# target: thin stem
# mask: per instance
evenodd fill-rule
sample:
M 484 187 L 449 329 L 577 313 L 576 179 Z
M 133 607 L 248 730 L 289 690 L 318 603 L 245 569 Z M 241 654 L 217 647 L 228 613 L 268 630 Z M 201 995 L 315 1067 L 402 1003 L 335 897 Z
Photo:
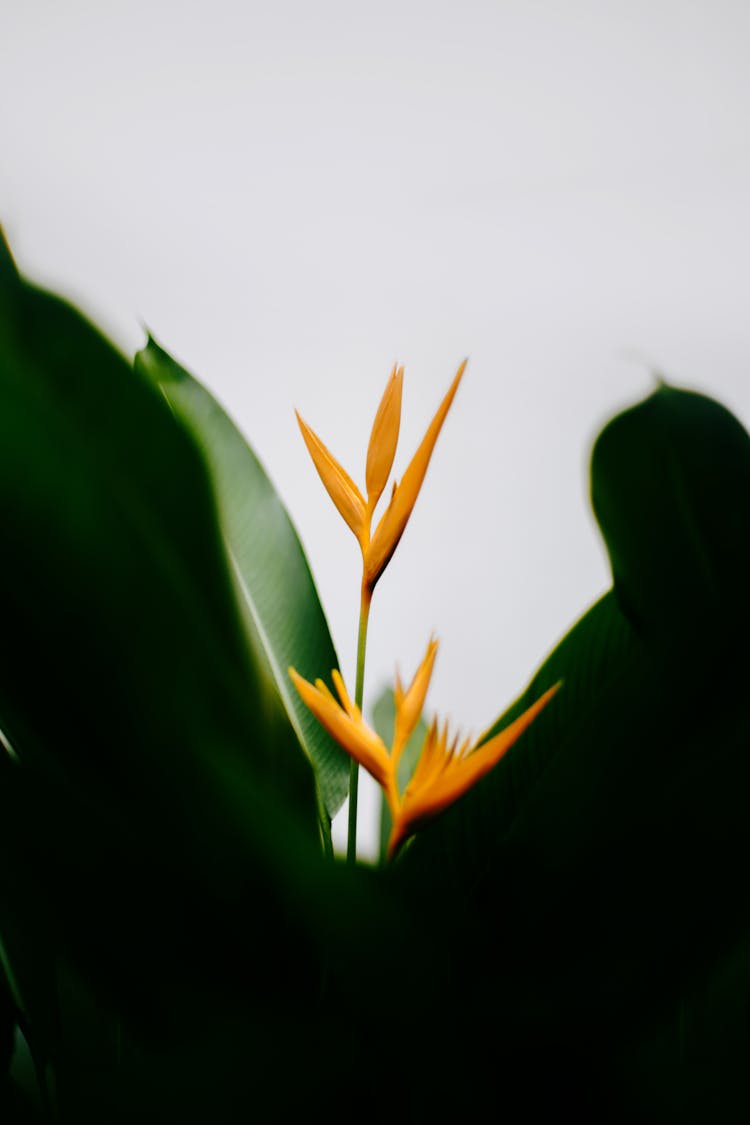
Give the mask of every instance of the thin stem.
M 364 677 L 368 621 L 372 594 L 370 589 L 363 584 L 361 598 L 358 638 L 355 695 L 355 703 L 361 712 L 363 704 Z M 347 863 L 354 864 L 356 860 L 357 815 L 359 765 L 353 758 L 350 765 L 349 806 L 347 852 Z

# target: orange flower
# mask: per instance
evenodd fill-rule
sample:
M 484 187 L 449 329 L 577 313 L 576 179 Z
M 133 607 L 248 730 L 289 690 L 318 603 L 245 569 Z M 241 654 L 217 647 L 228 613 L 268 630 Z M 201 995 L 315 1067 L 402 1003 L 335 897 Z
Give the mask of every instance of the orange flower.
M 373 424 L 368 450 L 365 475 L 367 494 L 366 500 L 357 486 L 316 435 L 297 413 L 299 426 L 316 468 L 333 502 L 359 542 L 363 559 L 363 595 L 369 599 L 379 578 L 393 555 L 416 502 L 437 439 L 466 367 L 463 361 L 399 484 L 394 483 L 390 500 L 373 533 L 371 518 L 388 481 L 394 460 L 400 427 L 403 368 L 394 366 Z
M 461 796 L 498 762 L 547 704 L 561 685 L 557 683 L 503 730 L 485 742 L 472 745 L 469 739 L 450 738 L 447 723 L 440 725 L 434 718 L 428 729 L 415 770 L 402 795 L 397 790 L 397 769 L 399 758 L 421 715 L 437 652 L 437 642 L 432 640 L 410 686 L 405 691 L 397 675 L 394 696 L 396 712 L 393 742 L 390 752 L 377 734 L 364 722 L 360 710 L 351 700 L 339 672 L 333 671 L 333 678 L 339 701 L 321 679 L 312 685 L 290 668 L 289 673 L 305 704 L 352 758 L 362 765 L 382 787 L 391 812 L 393 826 L 388 846 L 388 857 L 393 856 L 404 841 L 425 821 L 441 812 Z

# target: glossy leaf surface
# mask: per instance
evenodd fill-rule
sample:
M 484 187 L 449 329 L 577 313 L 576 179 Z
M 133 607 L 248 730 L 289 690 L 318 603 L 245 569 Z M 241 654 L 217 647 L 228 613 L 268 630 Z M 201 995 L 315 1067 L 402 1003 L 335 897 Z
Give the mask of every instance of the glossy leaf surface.
M 329 820 L 338 811 L 348 791 L 349 759 L 308 711 L 291 684 L 287 670 L 291 664 L 307 679 L 328 678 L 338 662 L 324 615 L 304 553 L 292 523 L 267 474 L 240 432 L 209 391 L 151 339 L 147 347 L 136 356 L 136 368 L 159 388 L 177 416 L 192 433 L 203 452 L 215 483 L 221 528 L 233 569 L 238 595 L 247 611 L 248 634 L 259 666 L 267 670 L 301 742 L 314 765 L 325 812 Z

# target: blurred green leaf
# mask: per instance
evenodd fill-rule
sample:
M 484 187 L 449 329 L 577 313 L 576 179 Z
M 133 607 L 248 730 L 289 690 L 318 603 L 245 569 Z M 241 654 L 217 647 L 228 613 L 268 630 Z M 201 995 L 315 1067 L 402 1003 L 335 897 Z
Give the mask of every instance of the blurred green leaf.
M 416 838 L 397 864 L 397 874 L 420 900 L 433 925 L 469 943 L 484 969 L 480 984 L 467 966 L 464 993 L 495 1012 L 494 1050 L 514 1049 L 518 1074 L 532 1075 L 538 1045 L 573 1050 L 572 1067 L 587 1065 L 631 1121 L 641 1113 L 647 1093 L 674 1108 L 684 1102 L 684 1087 L 666 1072 L 643 1063 L 647 1043 L 672 1019 L 750 923 L 750 899 L 741 891 L 750 847 L 747 795 L 750 790 L 750 713 L 747 700 L 748 560 L 750 556 L 750 438 L 727 410 L 701 396 L 665 388 L 609 424 L 597 443 L 592 460 L 592 493 L 612 560 L 616 585 L 579 621 L 542 667 L 522 696 L 488 733 L 502 727 L 560 677 L 564 688 L 510 752 L 479 785 Z M 701 1079 L 715 1089 L 722 1069 L 718 1054 Z M 645 1066 L 640 1079 L 628 1075 L 628 1058 Z M 747 1027 L 742 1048 L 750 1056 Z M 714 1015 L 736 1023 L 734 1013 Z
M 160 784 L 168 779 L 173 810 L 180 810 L 180 785 L 187 785 L 191 800 L 182 808 L 193 820 L 194 771 L 206 771 L 221 785 L 222 772 L 260 766 L 289 797 L 311 810 L 312 774 L 284 734 L 266 724 L 267 703 L 249 653 L 218 528 L 211 485 L 200 454 L 163 399 L 73 308 L 21 281 L 8 258 L 0 260 L 7 295 L 0 312 L 0 428 L 0 501 L 5 535 L 2 561 L 4 636 L 0 698 L 0 723 L 23 761 L 65 771 L 83 783 L 94 777 L 103 786 L 101 743 L 107 743 L 108 797 L 116 807 L 131 800 L 136 777 L 139 802 L 155 787 L 161 816 L 165 813 Z
M 745 622 L 750 611 L 748 508 L 750 492 L 750 456 L 747 432 L 725 407 L 705 396 L 662 385 L 655 393 L 609 422 L 597 440 L 592 454 L 591 489 L 593 507 L 609 552 L 617 597 L 630 622 L 643 633 L 668 639 L 681 635 L 687 644 L 698 644 L 718 626 L 729 627 L 734 620 Z
M 3 646 L 0 652 L 0 729 L 16 754 L 0 753 L 0 926 L 31 1034 L 49 1071 L 60 1121 L 76 1124 L 141 1120 L 289 1120 L 325 1103 L 331 1120 L 347 1121 L 362 1090 L 362 1064 L 396 1009 L 401 988 L 393 959 L 401 941 L 414 950 L 425 945 L 420 919 L 392 882 L 324 859 L 320 849 L 313 771 L 283 710 L 276 709 L 241 618 L 203 454 L 159 392 L 69 305 L 24 283 L 5 254 L 0 259 L 0 512 L 4 537 L 0 564 Z M 439 1012 L 447 994 L 431 992 L 442 958 L 435 941 L 411 972 L 410 998 L 421 1012 Z M 396 1062 L 389 1087 L 370 1093 L 368 1105 L 383 1116 L 394 1095 L 411 1099 L 410 1066 Z M 16 1090 L 8 1085 L 8 1105 L 17 1105 Z
M 747 703 L 750 533 L 750 440 L 735 418 L 706 398 L 665 387 L 606 426 L 592 457 L 592 497 L 612 561 L 614 586 L 574 625 L 491 734 L 562 677 L 563 689 L 495 769 L 408 845 L 393 865 L 377 870 L 325 861 L 319 846 L 314 774 L 279 696 L 281 671 L 291 649 L 304 642 L 280 627 L 295 600 L 282 588 L 263 593 L 270 543 L 301 568 L 301 614 L 323 650 L 330 643 L 303 556 L 282 508 L 246 445 L 207 393 L 151 342 L 134 369 L 73 308 L 25 283 L 0 243 L 0 621 L 0 731 L 17 753 L 0 752 L 0 938 L 12 988 L 0 993 L 0 1054 L 5 1070 L 16 1018 L 53 1072 L 62 1122 L 203 1119 L 297 1120 L 317 1105 L 342 1124 L 357 1106 L 378 1121 L 400 1106 L 410 1121 L 486 1120 L 488 1113 L 546 1119 L 571 1104 L 581 1121 L 747 1120 L 750 901 L 744 890 L 750 846 L 750 708 Z M 29 1115 L 12 1072 L 3 1084 L 0 1066 L 0 1116 Z M 389 692 L 376 705 L 375 726 L 389 742 L 394 710 Z M 377 1078 L 384 1043 L 394 1044 L 385 1081 Z M 323 778 L 325 754 L 306 748 Z M 321 781 L 330 810 L 337 790 Z
M 0 562 L 0 727 L 18 755 L 0 757 L 0 926 L 17 980 L 39 981 L 42 1000 L 28 1002 L 31 1029 L 54 1056 L 55 989 L 42 987 L 50 962 L 67 965 L 74 994 L 62 1016 L 62 1048 L 69 1059 L 101 1039 L 99 1025 L 85 1016 L 90 993 L 96 1010 L 122 1020 L 132 1041 L 178 1033 L 225 1009 L 235 1021 L 244 1002 L 254 1034 L 271 1004 L 283 1004 L 318 987 L 319 955 L 311 945 L 324 908 L 315 897 L 327 877 L 320 853 L 313 773 L 285 716 L 272 715 L 248 647 L 216 517 L 212 487 L 201 455 L 160 394 L 72 307 L 22 281 L 4 244 L 0 251 L 0 508 L 4 542 Z
M 9 1071 L 13 1050 L 13 1040 L 17 1018 L 17 1011 L 13 998 L 5 980 L 0 975 L 0 1084 Z
M 348 789 L 349 759 L 311 714 L 292 687 L 287 670 L 290 663 L 307 679 L 328 678 L 338 661 L 305 555 L 290 519 L 267 474 L 240 432 L 208 390 L 169 356 L 152 338 L 146 348 L 136 356 L 136 368 L 160 388 L 176 415 L 193 434 L 203 452 L 215 483 L 221 528 L 232 564 L 238 595 L 247 612 L 248 633 L 260 666 L 268 670 L 301 743 L 314 764 L 325 813 L 329 821 L 342 805 Z

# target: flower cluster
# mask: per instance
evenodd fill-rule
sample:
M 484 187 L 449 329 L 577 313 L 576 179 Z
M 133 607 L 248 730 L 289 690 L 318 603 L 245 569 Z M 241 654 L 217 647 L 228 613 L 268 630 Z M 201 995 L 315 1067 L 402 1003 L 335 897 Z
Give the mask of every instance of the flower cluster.
M 465 360 L 460 366 L 450 386 L 399 484 L 394 482 L 390 500 L 374 531 L 372 527 L 373 514 L 387 484 L 394 461 L 400 427 L 403 367 L 394 366 L 376 415 L 371 433 L 366 464 L 366 500 L 350 477 L 317 436 L 297 413 L 299 426 L 318 473 L 339 512 L 358 540 L 363 558 L 362 594 L 368 599 L 396 549 L 418 497 L 434 447 L 466 367 Z
M 382 787 L 391 813 L 392 828 L 387 854 L 392 857 L 401 845 L 421 824 L 449 806 L 495 766 L 546 705 L 561 685 L 556 684 L 502 731 L 485 741 L 474 744 L 468 739 L 461 741 L 457 734 L 450 738 L 448 724 L 433 719 L 428 728 L 415 770 L 403 793 L 398 793 L 397 774 L 399 759 L 421 716 L 437 651 L 437 641 L 432 640 L 411 684 L 404 690 L 397 675 L 394 693 L 396 715 L 392 746 L 389 750 L 379 736 L 365 723 L 360 710 L 352 701 L 338 670 L 331 673 L 339 700 L 321 679 L 311 684 L 292 669 L 290 675 L 305 704 L 348 754 L 366 769 Z
M 304 703 L 345 751 L 380 783 L 391 813 L 392 829 L 387 852 L 390 858 L 423 822 L 447 808 L 496 764 L 552 698 L 560 684 L 548 690 L 520 716 L 495 736 L 476 743 L 449 734 L 448 724 L 433 720 L 428 728 L 415 770 L 402 795 L 397 780 L 398 761 L 422 714 L 437 651 L 437 642 L 432 640 L 411 684 L 405 690 L 397 675 L 394 689 L 395 717 L 394 737 L 390 750 L 363 719 L 361 705 L 367 618 L 373 590 L 397 547 L 417 499 L 434 447 L 467 365 L 463 361 L 399 484 L 394 483 L 388 506 L 373 531 L 373 514 L 388 482 L 395 456 L 400 426 L 403 368 L 394 366 L 372 426 L 366 464 L 366 498 L 319 438 L 297 413 L 300 429 L 318 472 L 337 509 L 358 540 L 363 560 L 361 609 L 356 698 L 353 702 L 337 669 L 331 673 L 338 699 L 321 678 L 310 684 L 291 667 L 288 671 Z M 350 857 L 356 853 L 356 765 L 351 776 L 350 842 L 355 841 Z

